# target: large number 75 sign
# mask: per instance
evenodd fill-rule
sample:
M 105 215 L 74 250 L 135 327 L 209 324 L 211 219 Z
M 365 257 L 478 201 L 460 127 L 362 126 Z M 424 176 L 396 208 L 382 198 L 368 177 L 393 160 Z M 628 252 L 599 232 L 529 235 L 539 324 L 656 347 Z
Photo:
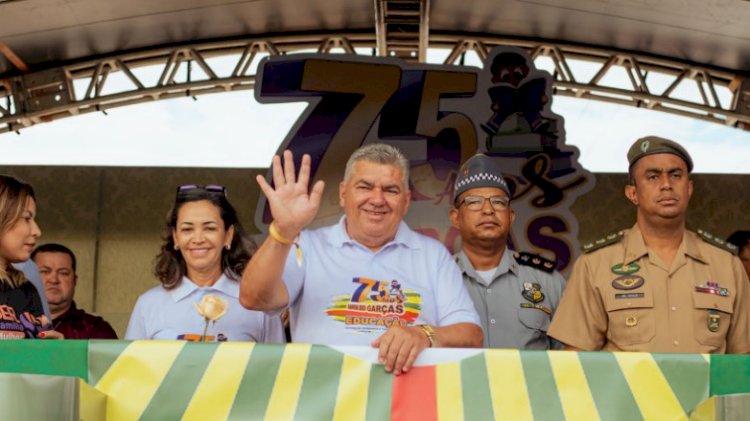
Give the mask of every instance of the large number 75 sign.
M 338 213 L 338 201 L 336 183 L 341 180 L 345 163 L 352 152 L 373 135 L 368 136 L 378 120 L 377 138 L 423 141 L 447 135 L 454 137 L 460 150 L 460 162 L 465 161 L 477 151 L 476 129 L 473 120 L 463 112 L 440 110 L 440 99 L 469 98 L 475 94 L 477 85 L 477 72 L 425 67 L 410 68 L 391 60 L 370 58 L 366 61 L 362 59 L 325 59 L 318 56 L 296 56 L 267 59 L 259 65 L 258 79 L 260 86 L 255 89 L 258 102 L 293 102 L 307 97 L 310 105 L 280 147 L 294 152 L 297 167 L 304 152 L 312 156 L 312 173 L 314 178 L 326 180 L 327 187 L 318 217 L 324 217 L 329 212 Z M 262 223 L 270 223 L 270 215 L 266 206 Z

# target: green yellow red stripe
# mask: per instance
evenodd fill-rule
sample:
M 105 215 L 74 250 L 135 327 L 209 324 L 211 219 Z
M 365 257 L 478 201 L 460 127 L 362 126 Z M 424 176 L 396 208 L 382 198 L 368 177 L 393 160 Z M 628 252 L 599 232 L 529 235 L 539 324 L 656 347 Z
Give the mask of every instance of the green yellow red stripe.
M 546 351 L 520 352 L 524 374 L 527 379 L 534 379 L 531 381 L 527 382 L 530 405 L 531 405 L 534 418 L 540 420 L 555 420 L 563 418 L 563 412 L 554 375 L 548 355 Z
M 244 372 L 228 419 L 247 419 L 248 417 L 260 419 L 266 412 L 279 368 L 285 345 L 279 344 L 259 344 L 254 347 L 249 361 Z
M 310 351 L 298 402 L 296 412 L 296 419 L 305 418 L 315 420 L 328 420 L 332 419 L 337 397 L 339 380 L 343 362 L 343 354 L 327 346 L 313 346 Z
M 617 361 L 611 352 L 592 352 L 578 355 L 588 381 L 589 387 L 597 407 L 598 412 L 602 420 L 633 420 L 642 418 L 641 414 Z
M 310 344 L 287 344 L 284 351 L 266 412 L 266 418 L 275 420 L 292 419 L 296 411 L 307 363 L 311 348 Z
M 493 414 L 492 402 L 489 390 L 489 382 L 487 366 L 484 353 L 481 353 L 465 359 L 460 362 L 461 366 L 461 374 L 462 388 L 465 393 L 463 397 L 464 418 L 468 420 L 474 420 L 488 418 Z
M 370 370 L 370 379 L 368 387 L 367 397 L 366 420 L 373 421 L 387 420 L 391 418 L 391 414 L 394 376 L 384 370 L 383 365 L 377 364 L 372 364 Z
M 344 355 L 338 388 L 338 392 L 333 415 L 333 421 L 365 420 L 368 402 L 368 393 L 372 363 L 348 355 Z
M 590 391 L 586 376 L 580 363 L 578 353 L 562 351 L 548 353 L 551 367 L 554 375 L 561 404 L 566 419 L 577 420 L 588 420 L 599 419 L 599 415 Z
M 521 362 L 520 352 L 516 350 L 498 350 L 492 349 L 485 351 L 485 355 L 489 377 L 489 385 L 495 419 L 532 420 L 533 416 L 529 399 L 526 381 Z
M 436 381 L 436 373 L 435 366 L 418 366 L 410 368 L 409 372 L 394 377 L 392 394 L 391 415 L 391 420 L 411 420 L 430 421 L 437 420 Z
M 98 382 L 96 388 L 109 396 L 107 408 L 107 419 L 138 419 L 143 412 L 185 344 L 185 342 L 161 341 L 150 341 L 144 340 L 132 342 L 120 355 Z
M 164 377 L 141 416 L 145 420 L 159 420 L 171 418 L 176 414 L 182 414 L 188 405 L 215 352 L 219 348 L 219 343 L 215 342 L 202 343 L 198 342 L 186 342 L 184 346 Z
M 461 367 L 459 362 L 454 363 L 440 364 L 436 368 L 437 406 L 437 418 L 440 420 L 453 421 L 451 420 L 459 421 L 464 419 L 461 373 Z
M 624 375 L 637 404 L 644 419 L 684 419 L 688 416 L 683 410 L 679 402 L 651 354 L 643 353 L 630 353 L 618 352 L 614 355 Z
M 247 342 L 227 342 L 221 344 L 214 354 L 190 402 L 183 415 L 182 420 L 188 420 L 226 419 L 230 413 L 246 367 L 252 354 L 255 344 Z

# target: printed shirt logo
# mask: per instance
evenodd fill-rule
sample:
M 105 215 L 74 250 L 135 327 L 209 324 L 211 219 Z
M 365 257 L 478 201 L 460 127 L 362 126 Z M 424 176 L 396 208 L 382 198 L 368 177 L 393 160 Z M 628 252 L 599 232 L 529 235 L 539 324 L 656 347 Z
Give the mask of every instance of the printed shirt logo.
M 401 283 L 396 280 L 386 281 L 380 281 L 369 278 L 357 277 L 351 281 L 358 286 L 353 293 L 334 296 L 330 307 L 326 310 L 326 314 L 335 320 L 345 324 L 347 329 L 363 333 L 375 331 L 383 331 L 394 325 L 406 326 L 414 323 L 421 312 L 421 296 L 417 291 L 402 289 Z

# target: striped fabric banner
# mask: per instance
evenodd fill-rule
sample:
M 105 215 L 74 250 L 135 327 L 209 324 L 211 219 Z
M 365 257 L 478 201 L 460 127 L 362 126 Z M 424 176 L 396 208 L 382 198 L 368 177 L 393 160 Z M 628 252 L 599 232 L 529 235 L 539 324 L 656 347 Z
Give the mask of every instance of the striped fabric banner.
M 663 355 L 636 353 L 521 352 L 513 350 L 486 350 L 459 361 L 415 367 L 407 374 L 394 376 L 384 372 L 382 366 L 340 352 L 329 347 L 298 344 L 282 345 L 242 343 L 206 343 L 149 341 L 117 342 L 92 341 L 90 345 L 89 378 L 97 389 L 108 395 L 107 419 L 208 419 L 383 420 L 566 419 L 577 420 L 688 419 L 693 408 L 708 398 L 710 363 L 703 355 Z M 452 350 L 428 350 L 432 352 L 449 354 Z

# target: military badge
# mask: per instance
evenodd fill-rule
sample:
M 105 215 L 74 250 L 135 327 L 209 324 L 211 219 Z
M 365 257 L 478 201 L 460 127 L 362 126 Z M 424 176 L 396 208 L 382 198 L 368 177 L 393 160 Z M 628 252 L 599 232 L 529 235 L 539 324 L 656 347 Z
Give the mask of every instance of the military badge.
M 625 319 L 625 323 L 627 327 L 633 327 L 637 325 L 638 321 L 637 317 L 635 316 L 630 316 Z
M 727 288 L 720 287 L 718 282 L 707 282 L 704 284 L 700 284 L 694 287 L 696 292 L 717 295 L 727 297 L 729 296 L 729 292 Z
M 707 322 L 707 326 L 710 332 L 716 332 L 719 330 L 720 322 L 720 316 L 718 311 L 713 310 L 709 310 L 709 312 Z
M 620 290 L 629 290 L 638 288 L 642 286 L 645 282 L 644 278 L 638 275 L 626 274 L 628 275 L 623 275 L 613 280 L 612 283 L 613 288 Z
M 524 291 L 522 292 L 522 296 L 527 300 L 535 304 L 540 302 L 544 300 L 545 296 L 541 291 L 541 285 L 538 283 L 523 282 Z
M 619 275 L 626 275 L 634 273 L 640 270 L 640 266 L 636 263 L 631 263 L 629 264 L 620 264 L 614 265 L 611 269 L 612 272 Z

